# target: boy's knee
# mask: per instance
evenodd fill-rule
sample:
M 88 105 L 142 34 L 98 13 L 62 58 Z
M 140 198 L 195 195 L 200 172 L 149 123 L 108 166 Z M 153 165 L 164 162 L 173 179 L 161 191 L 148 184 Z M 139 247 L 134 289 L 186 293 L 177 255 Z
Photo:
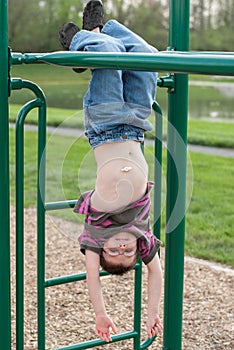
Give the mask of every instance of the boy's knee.
M 157 53 L 158 51 L 157 49 L 150 45 L 146 42 L 142 40 L 142 42 L 138 42 L 135 46 L 135 50 L 133 51 L 137 52 L 142 53 L 140 52 L 145 53 Z

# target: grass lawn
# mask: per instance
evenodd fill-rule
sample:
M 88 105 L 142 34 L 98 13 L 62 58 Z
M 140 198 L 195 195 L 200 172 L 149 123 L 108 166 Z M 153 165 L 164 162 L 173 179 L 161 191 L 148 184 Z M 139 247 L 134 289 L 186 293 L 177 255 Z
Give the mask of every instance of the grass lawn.
M 193 185 L 192 197 L 188 207 L 187 216 L 186 254 L 216 261 L 234 266 L 233 245 L 234 223 L 234 184 L 233 180 L 234 172 L 233 159 L 190 153 L 194 177 L 190 187 Z M 53 135 L 48 135 L 47 142 L 47 201 L 75 199 L 83 192 L 94 187 L 96 167 L 92 152 L 85 138 L 76 138 Z M 25 206 L 36 205 L 36 161 L 35 156 L 37 149 L 36 142 L 37 134 L 33 132 L 25 132 Z M 11 129 L 11 204 L 15 202 L 14 186 L 15 171 L 14 146 L 14 131 Z M 69 220 L 83 221 L 83 218 L 73 214 L 71 209 L 54 213 Z M 145 153 L 147 160 L 150 165 L 150 177 L 152 180 L 153 149 L 147 146 Z M 163 219 L 163 227 L 166 224 Z M 164 209 L 163 218 L 165 217 Z
M 188 124 L 188 143 L 195 144 L 218 147 L 234 148 L 234 123 L 228 122 L 219 122 L 221 121 L 212 122 L 196 119 L 191 119 Z M 83 114 L 82 110 L 52 108 L 48 108 L 47 113 L 47 125 L 53 126 L 76 128 L 84 129 L 83 121 Z M 37 116 L 37 110 L 32 110 L 26 118 L 26 122 L 30 124 L 37 124 L 38 119 Z M 21 106 L 19 105 L 10 105 L 10 121 L 15 122 L 17 114 Z M 166 137 L 167 121 L 164 117 L 164 138 Z M 146 137 L 150 138 L 154 138 L 154 131 L 151 133 L 146 133 Z M 151 123 L 154 125 L 154 117 L 153 114 L 150 118 Z
M 189 120 L 188 125 L 188 142 L 192 144 L 202 145 L 207 146 L 219 147 L 234 148 L 234 123 L 224 122 L 211 122 L 202 120 L 198 120 L 192 119 L 194 120 Z
M 47 124 L 53 126 L 57 126 L 77 128 L 83 129 L 83 124 L 82 101 L 90 79 L 90 73 L 87 69 L 86 73 L 76 74 L 69 68 L 67 68 L 42 64 L 43 65 L 25 65 L 13 66 L 11 73 L 12 77 L 19 77 L 36 82 L 44 91 L 46 95 L 48 107 Z M 234 147 L 234 123 L 226 118 L 223 122 L 213 121 L 212 122 L 199 119 L 193 119 L 189 120 L 189 125 L 188 142 L 194 144 L 207 145 L 221 147 Z M 190 86 L 189 105 L 193 110 L 192 115 L 200 116 L 208 115 L 211 111 L 215 112 L 219 112 L 227 108 L 226 112 L 231 114 L 233 110 L 233 100 L 225 96 L 211 87 L 201 86 Z M 34 97 L 28 89 L 13 91 L 10 98 L 10 119 L 13 123 L 22 104 Z M 164 137 L 166 133 L 166 124 L 167 96 L 166 90 L 158 87 L 157 94 L 157 98 L 165 116 L 164 129 Z M 33 110 L 26 119 L 26 123 L 37 124 L 37 110 Z M 189 78 L 193 79 L 213 81 L 216 77 L 194 75 Z M 150 138 L 154 137 L 154 132 L 145 135 Z M 154 126 L 154 116 L 152 115 L 150 120 Z
M 199 153 L 190 153 L 194 175 L 193 193 L 187 214 L 187 226 L 186 249 L 186 253 L 194 256 L 226 263 L 234 266 L 233 244 L 234 234 L 234 167 L 233 159 L 197 154 Z

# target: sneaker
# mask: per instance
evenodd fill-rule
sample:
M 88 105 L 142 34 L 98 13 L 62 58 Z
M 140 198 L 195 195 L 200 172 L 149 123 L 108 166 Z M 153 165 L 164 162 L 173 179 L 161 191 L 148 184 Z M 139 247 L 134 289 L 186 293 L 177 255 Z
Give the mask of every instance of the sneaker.
M 90 0 L 85 7 L 83 13 L 83 22 L 82 29 L 84 29 L 90 31 L 98 27 L 100 28 L 100 31 L 103 27 L 104 17 L 104 13 L 102 4 L 101 0 Z
M 59 31 L 59 40 L 62 46 L 65 50 L 69 50 L 69 49 L 72 39 L 76 33 L 80 31 L 80 29 L 73 22 L 69 22 L 64 24 L 63 24 Z
M 59 31 L 59 40 L 62 46 L 65 50 L 69 50 L 69 49 L 72 39 L 76 33 L 80 31 L 80 29 L 73 22 L 69 22 L 64 24 L 63 24 Z M 81 73 L 87 70 L 85 69 L 87 68 L 73 68 L 73 71 L 77 73 Z

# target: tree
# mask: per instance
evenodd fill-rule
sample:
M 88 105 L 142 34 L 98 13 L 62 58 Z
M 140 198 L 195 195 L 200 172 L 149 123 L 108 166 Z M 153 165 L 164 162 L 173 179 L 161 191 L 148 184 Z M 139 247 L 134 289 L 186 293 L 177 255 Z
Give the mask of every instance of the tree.
M 29 52 L 48 52 L 61 50 L 58 38 L 58 32 L 61 25 L 69 20 L 75 22 L 78 26 L 82 27 L 82 18 L 83 4 L 86 0 L 8 0 L 9 8 L 9 44 L 14 51 Z M 234 0 L 191 0 L 191 49 L 196 50 L 218 50 L 234 51 L 234 43 L 233 39 L 234 31 Z M 105 20 L 115 18 L 143 37 L 150 43 L 155 46 L 160 50 L 165 50 L 168 42 L 168 0 L 103 0 L 105 11 Z
M 9 14 L 9 42 L 13 49 L 16 50 L 28 48 L 32 45 L 33 47 L 33 32 L 35 21 L 38 5 L 38 0 L 30 0 L 30 4 L 28 0 L 23 0 L 19 1 L 15 0 L 8 0 Z
M 81 25 L 81 18 L 83 6 L 82 1 L 76 0 L 75 5 L 73 0 L 30 0 L 32 1 L 24 0 L 19 1 L 17 0 L 9 0 L 9 43 L 14 51 L 35 52 L 44 52 L 57 50 L 61 49 L 58 39 L 58 32 L 60 27 L 64 22 L 73 21 L 80 25 Z
M 165 50 L 168 44 L 168 8 L 159 0 L 141 0 L 137 7 L 132 6 L 130 9 L 129 14 L 127 18 L 127 25 L 134 31 L 143 37 L 147 41 L 151 44 L 156 47 L 160 50 Z

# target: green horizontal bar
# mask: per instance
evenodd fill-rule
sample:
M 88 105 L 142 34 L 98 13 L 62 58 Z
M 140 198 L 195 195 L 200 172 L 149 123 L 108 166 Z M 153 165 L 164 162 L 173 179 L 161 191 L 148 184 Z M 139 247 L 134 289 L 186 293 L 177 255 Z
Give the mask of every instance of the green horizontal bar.
M 175 80 L 173 75 L 169 75 L 167 76 L 163 76 L 158 78 L 157 81 L 157 86 L 161 87 L 170 88 L 174 88 L 175 86 Z
M 152 337 L 154 338 L 149 338 L 144 342 L 140 345 L 140 350 L 142 350 L 146 349 L 153 343 L 156 338 L 156 336 Z
M 36 96 L 38 98 L 42 101 L 44 102 L 45 100 L 45 98 L 43 90 L 35 83 L 28 80 L 26 80 L 19 78 L 12 78 L 11 81 L 11 89 L 16 90 L 24 89 L 28 89 L 32 91 Z M 25 106 L 21 107 L 24 108 L 24 107 Z
M 45 203 L 45 210 L 48 211 L 56 210 L 65 209 L 73 208 L 75 205 L 77 201 L 78 200 L 70 200 L 66 201 L 62 201 L 54 202 Z
M 44 284 L 45 288 L 53 286 L 65 284 L 74 282 L 84 280 L 86 279 L 86 273 L 80 273 L 78 274 L 69 275 L 65 276 L 57 277 L 46 280 Z
M 78 281 L 85 280 L 86 278 L 86 274 L 84 271 L 83 273 L 75 274 L 64 276 L 52 278 L 45 281 L 44 285 L 46 288 L 49 287 L 64 284 L 70 283 Z M 100 271 L 100 276 L 104 276 L 108 275 L 108 273 L 104 271 Z
M 83 273 L 69 275 L 57 277 L 46 280 L 45 279 L 44 286 L 45 288 L 58 285 L 75 282 L 78 281 L 85 280 L 86 278 L 86 274 L 85 272 L 81 272 Z M 100 270 L 99 274 L 102 278 L 102 276 L 107 276 L 108 274 L 107 272 Z M 134 268 L 134 269 L 138 269 L 140 266 L 139 262 L 138 264 L 137 262 Z
M 222 75 L 234 75 L 234 57 L 233 53 L 228 54 L 203 52 L 177 52 L 173 51 L 159 52 L 155 54 L 137 53 L 112 53 L 68 52 L 60 51 L 58 52 L 39 54 L 28 54 L 12 53 L 12 64 L 33 63 L 46 63 L 58 65 L 74 67 L 107 68 L 137 70 L 158 71 L 184 73 L 211 74 Z
M 96 340 L 85 341 L 87 342 L 81 342 L 81 343 L 54 349 L 55 350 L 76 350 L 92 348 L 97 346 L 101 346 L 109 343 L 106 342 L 99 339 L 94 339 Z M 137 336 L 138 336 L 137 332 L 133 331 L 129 332 L 128 332 L 112 336 L 112 341 L 111 343 L 117 342 L 123 340 L 131 339 L 136 337 Z

